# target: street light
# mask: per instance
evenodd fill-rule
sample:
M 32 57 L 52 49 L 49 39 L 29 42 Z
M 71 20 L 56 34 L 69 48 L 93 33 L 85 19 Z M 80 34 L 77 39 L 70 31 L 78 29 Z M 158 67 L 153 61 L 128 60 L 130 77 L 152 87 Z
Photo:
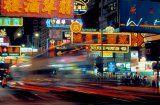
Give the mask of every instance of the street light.
M 17 37 L 20 37 L 22 35 L 19 31 L 17 34 Z
M 38 38 L 39 37 L 39 33 L 37 31 L 36 33 L 35 31 L 34 36 Z
M 37 39 L 39 38 L 39 33 L 37 32 L 36 31 L 32 37 L 32 47 L 35 47 L 34 39 Z M 37 42 L 37 45 L 39 45 L 39 42 Z M 38 41 L 39 40 L 37 40 L 37 41 Z
M 14 40 L 21 37 L 23 35 L 21 34 L 23 33 L 19 32 L 15 34 L 14 35 Z

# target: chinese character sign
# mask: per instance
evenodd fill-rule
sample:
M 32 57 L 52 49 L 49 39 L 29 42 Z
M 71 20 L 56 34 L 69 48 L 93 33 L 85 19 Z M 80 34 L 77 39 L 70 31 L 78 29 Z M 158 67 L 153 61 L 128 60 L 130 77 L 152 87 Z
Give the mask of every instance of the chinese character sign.
M 0 3 L 1 3 L 1 7 L 0 11 L 2 15 L 7 16 L 14 16 L 31 17 L 36 17 L 51 18 L 55 17 L 56 18 L 72 18 L 73 16 L 73 6 L 74 8 L 73 0 L 1 0 Z
M 0 26 L 23 26 L 23 18 L 13 18 L 1 17 L 0 20 Z
M 72 42 L 76 44 L 98 44 L 111 45 L 115 45 L 126 46 L 130 46 L 131 44 L 131 35 L 128 33 L 114 33 L 112 34 L 104 33 L 102 36 L 101 33 L 97 32 L 90 33 L 88 32 L 83 32 L 81 33 L 73 33 L 72 38 L 73 36 L 72 40 L 73 38 Z
M 77 21 L 81 24 L 83 24 L 82 19 L 70 19 L 72 18 L 68 19 L 64 19 L 55 18 L 51 19 L 46 19 L 46 27 L 51 28 L 62 28 L 66 29 L 70 28 L 70 26 L 72 23 L 72 21 Z

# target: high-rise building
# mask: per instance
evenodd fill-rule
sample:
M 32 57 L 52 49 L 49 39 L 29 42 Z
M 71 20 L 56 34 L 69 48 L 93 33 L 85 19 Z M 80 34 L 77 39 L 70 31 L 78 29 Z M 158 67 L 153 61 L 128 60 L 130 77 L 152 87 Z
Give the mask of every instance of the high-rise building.
M 88 4 L 87 3 L 88 9 L 88 10 L 83 16 L 82 14 L 82 18 L 84 23 L 84 28 L 88 28 L 103 29 L 107 27 L 108 26 L 113 26 L 115 28 L 119 28 L 119 11 L 118 7 L 119 9 L 118 1 L 120 0 L 90 0 Z
M 82 15 L 82 18 L 84 23 L 83 27 L 86 28 L 92 28 L 99 29 L 99 16 L 100 12 L 98 7 L 99 5 L 99 0 L 90 0 L 88 4 L 87 2 L 88 9 L 86 13 Z
M 46 51 L 48 44 L 49 34 L 49 30 L 45 25 L 45 23 L 46 19 L 42 19 L 41 21 L 40 34 L 40 41 L 39 39 L 40 51 L 44 52 L 42 51 Z
M 100 14 L 99 21 L 99 27 L 102 29 L 106 28 L 107 26 L 111 26 L 115 28 L 118 28 L 119 26 L 119 11 L 118 7 L 119 8 L 118 4 L 118 0 L 100 0 L 99 7 Z

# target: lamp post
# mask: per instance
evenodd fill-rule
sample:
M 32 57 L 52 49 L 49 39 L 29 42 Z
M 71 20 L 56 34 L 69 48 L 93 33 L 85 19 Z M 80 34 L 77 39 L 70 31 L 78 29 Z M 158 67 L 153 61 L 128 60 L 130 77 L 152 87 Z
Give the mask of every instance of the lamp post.
M 38 40 L 37 41 L 37 47 L 39 47 L 39 39 L 38 41 L 39 37 L 39 33 L 37 32 L 36 31 L 32 37 L 32 49 L 34 47 L 35 49 L 36 45 L 35 47 L 35 43 L 34 39 Z
M 33 48 L 35 48 L 36 47 L 35 44 L 35 40 L 34 42 L 35 38 L 37 41 L 37 48 L 39 48 L 39 39 L 38 41 L 39 37 L 39 33 L 37 32 L 35 32 L 32 37 L 32 57 L 33 55 Z

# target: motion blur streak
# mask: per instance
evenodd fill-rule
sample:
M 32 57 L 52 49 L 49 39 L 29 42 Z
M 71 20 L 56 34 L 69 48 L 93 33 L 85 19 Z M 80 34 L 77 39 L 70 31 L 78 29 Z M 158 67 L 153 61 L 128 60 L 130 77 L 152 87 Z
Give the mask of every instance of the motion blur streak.
M 87 58 L 85 55 L 82 55 L 78 56 L 68 56 L 64 57 L 46 58 L 39 58 L 33 59 L 29 62 L 24 64 L 17 65 L 17 67 L 12 67 L 12 75 L 14 76 L 14 80 L 19 81 L 26 83 L 44 84 L 46 84 L 51 83 L 55 85 L 66 84 L 74 82 L 76 83 L 82 81 L 83 69 L 85 69 L 81 67 L 85 67 L 90 66 L 90 64 L 88 60 L 87 62 Z

